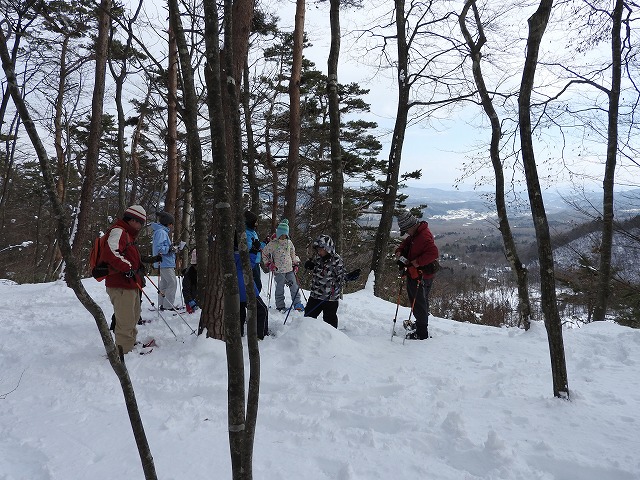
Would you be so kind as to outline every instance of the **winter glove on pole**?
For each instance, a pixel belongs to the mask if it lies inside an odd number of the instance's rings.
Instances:
[[[305,269],[310,270],[314,269],[316,267],[316,263],[309,259],[304,264]]]
[[[135,277],[135,271],[132,269],[127,272],[124,273],[124,275],[125,277],[130,279]]]

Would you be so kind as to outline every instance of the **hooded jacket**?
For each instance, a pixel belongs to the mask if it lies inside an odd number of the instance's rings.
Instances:
[[[176,264],[176,255],[172,248],[171,240],[169,235],[170,231],[169,227],[168,227],[156,222],[150,224],[154,232],[152,240],[152,255],[162,254],[162,261],[158,263],[154,263],[154,268],[175,268]]]
[[[262,252],[265,263],[267,264],[271,263],[275,265],[276,269],[276,273],[287,273],[293,271],[293,266],[299,264],[300,260],[296,254],[293,242],[288,238],[279,238],[270,241],[264,248]]]
[[[324,257],[316,254],[312,261],[315,263],[312,274],[310,297],[326,301],[334,301],[340,298],[345,280],[345,272],[342,258],[336,253],[332,251],[327,253]]]
[[[111,226],[107,234],[108,236],[106,243],[107,248],[103,248],[101,252],[101,260],[109,265],[109,270],[115,272],[109,274],[105,280],[106,287],[111,288],[138,289],[142,281],[140,277],[140,273],[142,265],[139,251],[135,243],[135,241],[139,232],[133,228],[125,221],[120,219]],[[135,270],[136,274],[135,278],[128,278],[123,275],[131,270]]]
[[[434,240],[433,235],[428,227],[427,222],[423,221],[418,224],[418,227],[415,232],[404,239],[395,251],[406,257],[409,262],[413,264],[414,260],[418,267],[423,267],[428,265],[437,260],[439,256],[439,252]],[[423,274],[422,277],[428,279],[433,278],[434,274]],[[413,273],[418,274],[410,271],[415,270],[415,266],[409,266],[411,277],[414,278]]]

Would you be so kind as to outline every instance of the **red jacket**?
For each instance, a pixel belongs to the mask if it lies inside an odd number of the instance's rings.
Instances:
[[[418,267],[426,266],[439,258],[439,252],[434,240],[433,235],[428,227],[428,223],[423,221],[419,223],[418,227],[414,235],[410,235],[402,241],[396,250],[411,263],[416,262]],[[408,268],[412,278],[416,278],[418,272],[412,272],[413,266]],[[435,277],[432,274],[423,274],[423,278],[427,279]]]
[[[101,252],[101,260],[109,265],[110,273],[105,280],[106,287],[130,289],[138,289],[141,281],[138,272],[142,265],[139,251],[135,243],[138,232],[122,220],[118,220],[108,231],[108,237]],[[131,270],[135,270],[136,274],[133,278],[128,278],[123,275]]]

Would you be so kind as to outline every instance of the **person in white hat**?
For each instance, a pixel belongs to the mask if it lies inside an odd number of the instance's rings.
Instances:
[[[141,205],[133,205],[125,210],[123,218],[116,221],[106,232],[107,238],[106,242],[107,248],[101,250],[101,261],[108,264],[110,273],[105,279],[106,290],[114,309],[115,325],[114,324],[115,342],[121,359],[135,347],[137,332],[137,322],[140,317],[141,291],[144,273],[139,250],[135,242],[140,231],[146,223],[146,211]]]

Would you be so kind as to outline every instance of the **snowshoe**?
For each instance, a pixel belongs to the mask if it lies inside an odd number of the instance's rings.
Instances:
[[[157,346],[155,339],[151,339],[145,343],[143,343],[139,351],[140,356],[141,355],[145,355],[150,353],[154,350],[152,349]]]
[[[428,334],[427,332],[427,336],[423,338],[419,337],[416,331],[409,332],[409,330],[405,336],[405,339],[412,340],[424,340],[429,338]]]

